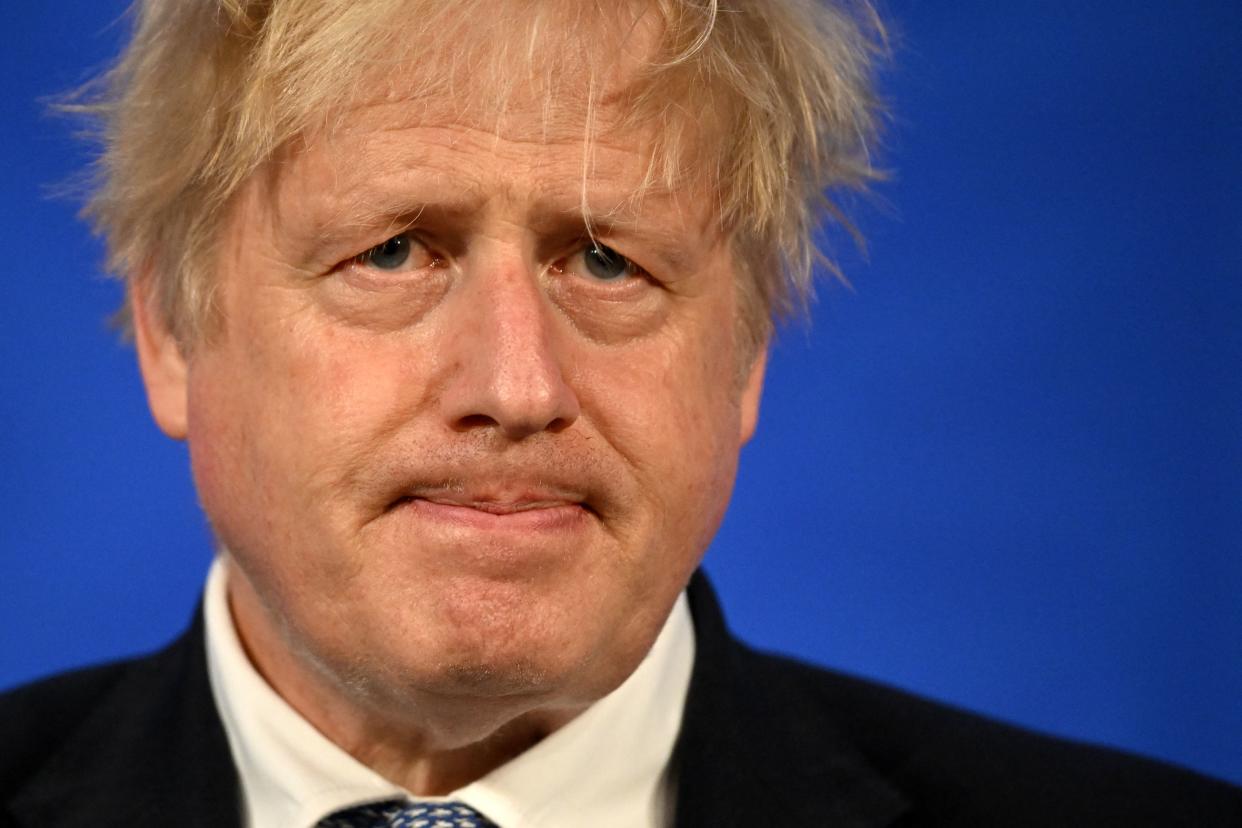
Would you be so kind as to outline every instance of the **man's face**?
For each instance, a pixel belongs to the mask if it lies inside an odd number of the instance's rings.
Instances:
[[[247,184],[225,229],[217,278],[223,332],[194,350],[186,369],[181,413],[167,388],[151,395],[158,419],[176,434],[182,413],[201,502],[235,564],[229,590],[239,627],[260,666],[285,648],[308,674],[379,706],[433,698],[526,699],[533,707],[582,705],[614,688],[641,660],[719,524],[733,483],[739,447],[754,426],[763,362],[740,352],[732,259],[700,193],[655,193],[631,202],[646,170],[645,135],[601,130],[583,183],[582,123],[547,125],[539,106],[514,107],[500,125],[479,123],[432,104],[397,101],[356,107],[336,133],[308,138]],[[593,243],[582,220],[583,196],[595,219]]]

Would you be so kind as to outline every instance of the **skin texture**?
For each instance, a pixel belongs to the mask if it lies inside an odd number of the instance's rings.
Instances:
[[[582,123],[550,128],[538,105],[512,107],[501,119],[470,118],[435,102],[390,99],[356,106],[335,130],[306,137],[250,179],[234,203],[219,247],[215,300],[223,321],[219,335],[183,350],[141,299],[135,308],[140,360],[153,414],[169,436],[187,439],[200,499],[229,558],[229,604],[250,657],[270,683],[315,726],[362,761],[417,794],[443,793],[479,777],[558,727],[623,681],[645,655],[724,515],[740,449],[755,426],[764,361],[739,345],[734,271],[728,240],[715,226],[706,194],[654,192],[633,200],[644,174],[646,134],[604,132],[593,149],[584,188],[595,237],[636,264],[618,280],[599,280],[586,266]],[[410,258],[397,269],[383,269],[362,254],[404,231]]]

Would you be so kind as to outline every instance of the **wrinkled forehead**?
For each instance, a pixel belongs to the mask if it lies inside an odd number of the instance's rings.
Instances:
[[[690,239],[718,238],[718,222],[702,176],[684,168],[683,159],[690,156],[676,142],[690,139],[690,119],[655,118],[643,111],[642,94],[661,50],[662,22],[648,7],[618,3],[602,10],[591,3],[494,1],[494,15],[438,14],[408,25],[414,32],[386,47],[355,54],[354,80],[276,153],[263,178],[270,186],[265,200],[277,225],[328,228],[385,223],[424,207],[425,191],[414,205],[408,184],[410,176],[454,195],[457,207],[478,211],[485,204],[527,204],[547,215],[578,215],[590,227],[657,221]],[[403,28],[403,19],[367,21],[378,37]]]
[[[579,0],[464,0],[448,3],[419,0],[370,0],[350,7],[326,29],[312,18],[288,21],[284,32],[271,32],[269,54],[279,54],[282,43],[295,43],[266,77],[283,92],[272,100],[286,137],[285,152],[377,128],[376,112],[400,112],[391,127],[401,130],[418,124],[452,126],[495,137],[495,141],[543,144],[563,154],[576,145],[580,155],[583,183],[590,178],[601,147],[620,148],[644,157],[644,173],[635,179],[635,196],[702,189],[711,165],[703,146],[710,141],[710,106],[697,111],[688,89],[678,89],[668,76],[669,58],[680,47],[656,6],[647,2],[586,2]]]
[[[445,114],[481,123],[502,122],[506,114],[543,115],[544,126],[552,133],[590,115],[620,114],[633,105],[661,59],[662,40],[666,27],[653,7],[641,2],[618,2],[604,7],[591,2],[519,2],[515,0],[489,0],[487,14],[474,14],[456,4],[443,4],[417,27],[424,31],[357,65],[358,83],[352,96],[355,100],[426,101]],[[380,17],[370,22],[377,29],[401,27]]]

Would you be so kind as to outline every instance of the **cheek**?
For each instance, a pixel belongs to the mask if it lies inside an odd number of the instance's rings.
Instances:
[[[583,407],[613,449],[623,456],[635,473],[650,524],[644,528],[654,536],[674,540],[690,554],[701,552],[719,524],[732,487],[739,444],[740,417],[736,391],[732,327],[707,324],[679,329],[679,333],[653,337],[616,352],[606,348],[593,352],[583,382]]]
[[[244,549],[271,532],[274,516],[280,514],[277,500],[279,474],[272,468],[268,458],[255,451],[256,445],[270,445],[261,422],[257,422],[253,412],[253,396],[247,389],[249,379],[214,356],[194,363],[189,376],[188,441],[192,472],[201,503],[219,540],[227,546]]]
[[[683,488],[676,496],[685,511],[697,515],[701,531],[691,540],[700,550],[704,549],[721,521],[732,490],[739,447],[740,413],[734,388],[731,351],[728,347],[710,348],[668,368],[662,394],[673,410],[668,422],[672,433],[665,436],[669,451],[679,456],[679,473],[676,478]],[[668,527],[667,531],[676,532],[675,527]]]
[[[409,385],[386,369],[392,364],[372,342],[369,348],[333,331],[259,330],[239,324],[228,332],[229,339],[195,362],[191,369],[189,444],[193,471],[203,505],[222,540],[231,546],[295,542],[299,548],[313,548],[316,534],[343,532],[351,521],[342,496],[388,428],[400,389]]]

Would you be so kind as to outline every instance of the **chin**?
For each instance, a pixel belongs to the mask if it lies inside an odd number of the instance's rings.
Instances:
[[[505,603],[464,607],[442,600],[436,608],[393,607],[391,611],[372,615],[365,621],[357,614],[353,631],[317,630],[321,646],[306,642],[324,655],[323,661],[334,666],[333,672],[356,679],[367,677],[386,686],[389,693],[407,692],[471,698],[548,695],[587,672],[596,652],[610,647],[600,628],[574,621],[536,601],[516,605]]]
[[[443,628],[432,641],[401,654],[392,653],[390,664],[399,664],[402,657],[410,659],[404,676],[396,676],[398,693],[404,688],[416,702],[431,697],[448,702],[486,703],[490,700],[499,708],[511,707],[518,711],[585,706],[612,691],[634,670],[652,641],[632,641],[618,634],[625,632],[623,626],[599,624],[599,618],[575,618],[546,613],[500,617],[493,616],[486,625]],[[385,666],[377,662],[375,666],[382,676]]]

